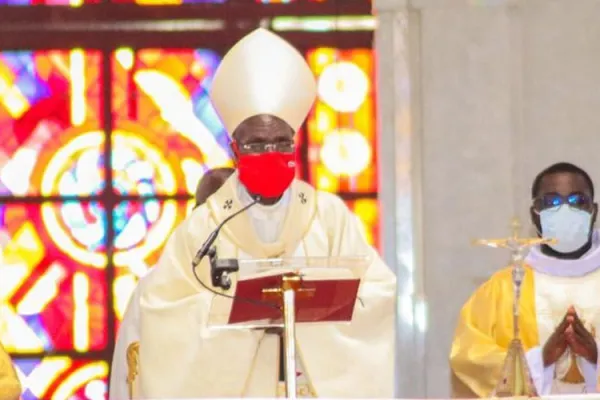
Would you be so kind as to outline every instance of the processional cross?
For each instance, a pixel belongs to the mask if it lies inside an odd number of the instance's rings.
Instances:
[[[520,236],[521,230],[521,224],[517,217],[511,221],[512,236],[502,239],[478,239],[474,241],[474,245],[483,245],[494,248],[508,249],[511,255],[509,267],[512,267],[512,276],[514,293],[513,302],[513,339],[510,344],[507,353],[503,373],[494,391],[493,396],[498,397],[526,396],[531,397],[537,397],[538,395],[532,380],[530,372],[526,362],[525,355],[519,336],[519,307],[521,291],[521,285],[525,274],[524,261],[526,254],[532,246],[556,243],[555,239],[537,238],[524,238]]]

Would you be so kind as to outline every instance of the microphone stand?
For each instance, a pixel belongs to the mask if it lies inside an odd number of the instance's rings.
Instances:
[[[286,398],[295,400],[297,396],[296,367],[296,344],[295,323],[296,319],[295,310],[297,296],[307,290],[301,288],[302,279],[300,275],[291,273],[283,276],[281,287],[270,289],[263,289],[263,294],[274,298],[283,304],[283,319],[284,333],[283,337],[284,347],[284,371],[286,391]],[[213,287],[227,290],[231,288],[230,274],[239,271],[239,264],[237,259],[228,259],[218,260],[216,249],[213,245],[222,227],[229,221],[259,202],[261,198],[256,198],[253,202],[223,220],[209,236],[198,251],[192,262],[193,271],[208,254],[211,271],[211,282]],[[207,286],[196,276],[199,282],[208,290],[216,294],[230,298],[234,297],[215,291]]]
[[[211,273],[211,282],[213,286],[225,290],[229,290],[232,284],[230,274],[234,273],[239,271],[239,264],[237,259],[218,259],[216,252],[216,248],[212,247],[208,254],[209,258]]]
[[[193,271],[208,254],[211,268],[211,280],[212,286],[226,290],[230,289],[231,285],[231,280],[229,274],[239,271],[239,262],[235,259],[227,259],[219,260],[216,253],[216,247],[213,245],[224,225],[232,219],[246,211],[260,201],[261,197],[255,197],[253,202],[247,205],[224,219],[208,237],[196,254],[192,262]]]

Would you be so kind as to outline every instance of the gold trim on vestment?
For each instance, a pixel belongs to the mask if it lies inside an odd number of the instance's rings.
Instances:
[[[139,342],[133,342],[128,346],[126,354],[127,358],[127,365],[128,369],[127,374],[127,382],[129,390],[129,398],[130,400],[134,399],[134,388],[136,380],[139,374]]]

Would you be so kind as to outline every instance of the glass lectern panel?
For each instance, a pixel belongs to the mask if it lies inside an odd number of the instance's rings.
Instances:
[[[282,302],[278,292],[291,277],[297,277],[296,291],[296,323],[346,323],[351,321],[361,280],[370,263],[370,257],[305,257],[272,259],[238,260],[239,272],[232,275],[232,287],[221,296],[215,294],[212,300],[208,326],[215,329],[244,329],[278,327],[282,327]]]

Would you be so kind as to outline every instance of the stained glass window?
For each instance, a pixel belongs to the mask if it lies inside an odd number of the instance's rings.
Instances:
[[[108,362],[101,360],[74,360],[68,357],[60,356],[54,356],[37,359],[15,359],[15,368],[22,384],[25,389],[22,395],[22,400],[52,399],[87,400],[102,400],[107,398]]]
[[[307,122],[308,136],[308,159],[310,167],[310,179],[319,189],[337,192],[358,192],[367,193],[376,192],[377,184],[375,141],[375,124],[373,83],[374,65],[371,49],[338,50],[329,48],[319,48],[309,52],[307,58],[318,80],[318,99]]]
[[[341,193],[362,193],[366,196],[377,194],[376,146],[374,91],[374,61],[371,49],[359,49],[341,50],[329,48],[317,48],[308,52],[307,59],[318,80],[318,99],[307,122],[307,161],[309,172],[309,179],[318,189]],[[365,225],[365,232],[370,243],[378,244],[378,228],[377,201],[368,197],[349,202],[350,207],[357,214]]]
[[[308,31],[312,32],[351,31],[373,31],[376,27],[376,19],[372,16],[318,16],[302,17],[284,16],[276,17],[271,20],[271,28],[276,31]]]
[[[112,2],[121,3],[134,3],[142,5],[166,5],[189,4],[197,3],[195,4],[214,4],[233,3],[237,1],[235,0],[161,0],[111,0]],[[253,1],[256,3],[268,5],[269,4],[309,3],[315,4],[316,3],[325,3],[334,4],[341,1],[348,2],[370,4],[372,0],[246,0],[249,2]],[[23,1],[25,0],[0,0],[1,1],[16,2]],[[68,0],[54,0],[57,1],[66,1],[68,5]],[[242,3],[244,0],[241,1],[237,0],[238,4]],[[76,0],[70,0],[71,1],[78,1]]]
[[[255,0],[256,3],[267,4],[283,4],[301,2],[304,1],[302,0]],[[320,3],[328,1],[326,0],[303,0],[306,1],[304,2]]]
[[[253,0],[257,3],[266,4],[278,4],[285,3],[283,4],[292,3],[334,3],[344,1],[344,2],[365,3],[369,4],[372,0]]]
[[[88,178],[103,168],[102,160],[97,153],[102,146],[103,136],[97,134],[101,130],[100,55],[96,52],[85,52],[81,50],[66,51],[26,51],[0,52],[0,195],[22,196],[35,195],[51,196],[60,195],[83,195],[95,193],[102,190],[101,186],[93,186],[86,184]],[[73,162],[76,158],[82,162]]]
[[[228,0],[111,0],[112,2],[119,3],[134,3],[140,5],[152,6],[153,5],[168,5],[191,4],[220,4],[227,3]]]
[[[172,232],[189,214],[196,203],[192,200],[173,200],[161,201],[152,199],[143,201],[123,201],[118,203],[113,211],[114,238],[113,242],[114,254],[114,264],[116,268],[116,276],[113,284],[114,308],[117,327],[121,321],[131,294],[134,289],[138,279],[146,274],[158,260],[164,245]]]
[[[16,368],[26,389],[23,399],[105,399],[107,366],[113,348],[115,335],[137,280],[152,268],[172,230],[191,212],[196,185],[206,169],[232,164],[227,133],[206,96],[223,52],[209,49],[118,49],[109,54],[86,50],[16,51],[0,52],[0,194],[4,200],[0,206],[0,340],[15,357]],[[373,77],[373,57],[370,49],[341,50],[316,47],[305,54],[318,80],[319,100],[297,139],[302,150],[297,175],[323,190],[339,193],[364,224],[367,240],[379,245]],[[109,64],[112,82],[105,82],[105,63]],[[111,136],[106,135],[107,126],[112,128]]]
[[[378,203],[376,199],[363,198],[365,199],[345,201],[350,210],[356,214],[364,226],[364,232],[368,242],[375,246],[379,246],[379,214]]]
[[[15,365],[25,388],[23,399],[84,398],[84,393],[102,397],[106,387],[107,361],[86,361],[69,359],[66,354],[93,352],[103,354],[110,348],[108,326],[108,305],[106,210],[103,202],[59,199],[42,203],[41,198],[99,195],[104,187],[104,172],[101,83],[100,79],[101,59],[99,52],[74,49],[69,51],[0,51],[0,194],[6,198],[0,206],[0,339],[8,351],[19,356]],[[51,358],[39,358],[48,353],[57,355]]]
[[[119,49],[114,53],[113,62],[114,80],[113,93],[113,105],[115,120],[115,133],[118,153],[114,153],[113,158],[122,167],[120,174],[129,174],[128,181],[135,175],[136,182],[130,182],[123,192],[148,195],[161,194],[193,194],[199,179],[207,168],[230,165],[229,139],[208,98],[208,89],[213,75],[220,61],[220,57],[216,52],[204,49],[194,50],[172,50],[144,49],[135,53],[130,49]]]
[[[0,0],[0,6],[32,6],[36,5],[57,6],[65,6],[78,7],[84,4],[94,4],[99,3],[103,0]]]
[[[67,202],[61,203],[27,204],[5,204],[0,206],[0,232],[2,236],[2,265],[0,272],[2,309],[0,336],[8,351],[16,353],[39,353],[48,351],[71,350],[82,352],[104,349],[107,344],[105,307],[107,292],[105,277],[106,260],[104,227],[105,211],[100,203]]]

